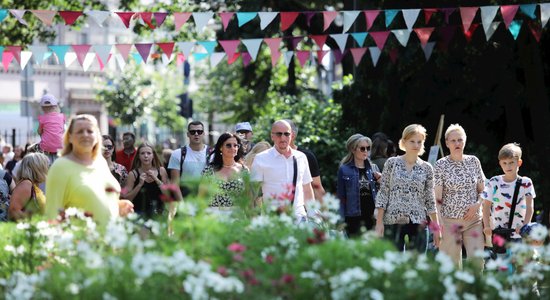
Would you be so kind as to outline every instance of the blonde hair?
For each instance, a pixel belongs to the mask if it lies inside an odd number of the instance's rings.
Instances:
[[[30,180],[33,184],[37,184],[45,182],[48,171],[50,161],[48,157],[41,153],[30,153],[25,155],[21,162],[20,166],[17,173],[17,178],[19,181],[24,180]]]
[[[96,143],[92,149],[92,158],[95,160],[99,154],[102,147],[102,137],[99,128],[97,120],[93,115],[87,114],[80,114],[82,115],[77,115],[71,118],[68,128],[65,133],[63,138],[63,142],[64,146],[61,153],[61,157],[69,154],[73,151],[73,147],[70,141],[70,136],[74,128],[74,122],[83,120],[88,121],[93,124],[92,125],[94,132],[96,136]]]
[[[372,147],[372,143],[371,139],[358,133],[356,133],[349,137],[347,141],[346,142],[346,148],[348,152],[345,157],[341,160],[340,165],[346,164],[354,159],[354,155],[353,153],[357,148],[359,143],[365,141],[366,141],[370,148],[371,145]]]
[[[516,158],[520,160],[522,156],[522,151],[519,144],[515,143],[509,143],[505,145],[499,150],[498,156],[498,160]]]
[[[425,153],[424,142],[426,138],[427,134],[426,132],[426,128],[421,125],[417,124],[411,124],[411,125],[406,126],[402,133],[402,137],[399,141],[399,149],[403,151],[407,151],[405,149],[405,141],[409,139],[414,135],[416,134],[420,134],[423,138],[422,143],[422,148],[421,150],[420,148],[419,155],[423,155]]]
[[[154,145],[146,141],[141,144],[138,147],[132,163],[132,170],[140,168],[142,164],[140,157],[140,150],[147,147],[151,149],[153,156],[152,162],[151,163],[154,168],[160,168],[162,165],[158,155],[155,150],[155,149]]]
[[[251,168],[253,162],[257,154],[271,148],[271,146],[268,142],[264,141],[263,141],[256,143],[252,149],[247,154],[244,159],[244,164],[249,168]]]
[[[457,132],[462,136],[463,136],[464,140],[466,140],[466,134],[464,128],[458,124],[451,124],[446,130],[445,135],[445,141],[451,133],[456,131]]]

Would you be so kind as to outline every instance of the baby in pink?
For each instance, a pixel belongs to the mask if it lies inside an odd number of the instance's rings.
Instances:
[[[57,157],[57,151],[63,148],[63,139],[65,120],[65,115],[61,113],[58,105],[58,101],[52,94],[46,94],[41,97],[40,105],[44,113],[44,114],[38,116],[39,125],[38,130],[38,134],[41,135],[41,140],[39,144],[40,150],[49,156],[52,163]]]

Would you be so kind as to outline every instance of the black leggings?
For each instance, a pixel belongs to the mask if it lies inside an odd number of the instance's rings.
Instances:
[[[393,242],[399,251],[416,249],[420,254],[421,253],[425,252],[427,244],[427,234],[424,226],[417,224],[410,223],[408,224],[399,224],[385,225],[384,235]],[[405,236],[408,236],[408,242],[405,246]]]

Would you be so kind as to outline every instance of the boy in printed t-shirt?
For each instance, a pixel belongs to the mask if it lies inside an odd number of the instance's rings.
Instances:
[[[38,129],[38,133],[41,137],[41,140],[39,144],[40,151],[45,153],[50,158],[50,164],[57,159],[57,151],[63,148],[63,139],[65,120],[65,115],[61,113],[58,105],[58,101],[52,94],[46,94],[41,97],[40,105],[44,113],[43,115],[38,116],[39,125]]]
[[[499,227],[504,228],[515,229],[510,238],[517,241],[521,240],[520,230],[526,224],[530,223],[533,213],[533,200],[536,196],[532,181],[530,178],[518,175],[519,168],[522,164],[522,151],[518,144],[514,143],[510,143],[503,146],[498,153],[499,164],[505,174],[492,177],[486,184],[481,196],[483,200],[483,219],[484,233],[486,237],[491,237],[494,229]],[[518,179],[521,179],[521,183],[518,193],[512,226],[509,228],[509,220],[516,183]]]

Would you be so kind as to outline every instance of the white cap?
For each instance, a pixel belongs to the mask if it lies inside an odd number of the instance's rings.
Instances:
[[[252,128],[249,122],[240,122],[242,123],[237,123],[236,127],[235,125],[235,130],[236,132],[244,130],[248,131],[252,131]]]
[[[46,94],[42,96],[40,102],[40,106],[54,106],[58,105],[58,101],[53,95],[49,94]]]

